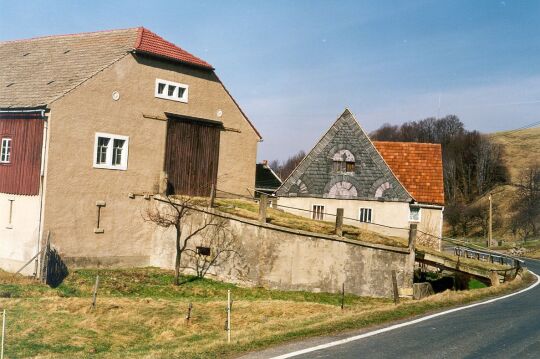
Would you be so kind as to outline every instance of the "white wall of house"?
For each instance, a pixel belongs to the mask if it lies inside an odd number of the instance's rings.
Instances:
[[[36,254],[39,234],[39,226],[40,196],[29,196],[15,195],[0,193],[0,268],[12,272],[16,271],[24,264]],[[30,264],[21,272],[26,275],[30,275],[34,273],[34,265]],[[10,218],[10,206],[11,208],[11,221]]]
[[[312,218],[313,214],[305,210],[313,211],[313,206],[324,206],[324,211],[330,215],[324,215],[323,221],[335,222],[335,216],[331,216],[336,213],[338,208],[344,208],[344,217],[352,218],[356,220],[343,219],[345,224],[353,225],[367,230],[386,235],[407,238],[409,234],[408,229],[410,225],[410,208],[409,203],[403,202],[352,200],[323,198],[301,197],[278,197],[278,209],[301,216]],[[443,207],[435,206],[421,206],[420,219],[418,223],[418,230],[425,233],[418,233],[419,244],[440,250],[440,238],[442,234]],[[371,209],[371,223],[358,222],[361,208]],[[299,208],[304,210],[297,210],[285,207]],[[397,227],[398,229],[387,227]]]
[[[336,214],[338,208],[344,208],[344,217],[353,218],[356,220],[344,219],[344,224],[350,224],[371,231],[387,235],[408,238],[409,218],[410,211],[408,203],[402,202],[353,200],[322,198],[302,197],[278,197],[278,208],[291,213],[302,216],[312,218],[312,213],[300,210],[291,209],[285,207],[293,207],[312,211],[314,205],[324,205],[324,212],[331,214]],[[371,209],[371,223],[362,223],[358,221],[361,208]],[[336,216],[325,215],[323,219],[325,221],[334,222]],[[397,229],[388,228],[385,226],[392,227],[403,228]],[[380,224],[384,226],[376,225]]]

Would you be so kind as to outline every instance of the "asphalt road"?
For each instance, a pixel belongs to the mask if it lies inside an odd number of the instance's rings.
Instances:
[[[540,285],[526,292],[488,304],[451,313],[409,326],[397,329],[366,338],[300,355],[293,357],[298,359],[313,358],[433,358],[540,358]],[[280,348],[271,349],[249,358],[267,358],[284,354],[346,337],[339,337],[314,339]],[[527,260],[526,265],[530,270],[540,275],[540,261]],[[357,336],[357,332],[348,336]]]

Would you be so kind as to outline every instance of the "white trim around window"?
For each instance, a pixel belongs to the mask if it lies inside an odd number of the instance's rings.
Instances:
[[[373,223],[373,209],[369,207],[361,207],[360,209],[359,207],[358,217],[359,221],[363,223]]]
[[[95,134],[95,139],[93,157],[93,168],[122,170],[127,170],[128,160],[129,140],[129,136],[118,135],[99,132]]]
[[[1,137],[0,150],[0,163],[2,163],[6,164],[11,163],[12,138],[10,137],[3,137],[2,139]]]
[[[156,79],[155,86],[155,97],[164,99],[186,103],[188,102],[188,98],[189,86],[185,84],[178,83],[161,79]]]
[[[313,204],[312,207],[312,219],[317,220],[324,220],[325,206],[321,204]]]

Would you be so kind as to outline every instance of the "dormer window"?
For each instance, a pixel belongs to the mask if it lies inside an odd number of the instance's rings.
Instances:
[[[188,90],[189,86],[184,84],[169,81],[160,79],[156,79],[155,97],[170,100],[186,103],[188,102]]]
[[[353,154],[348,150],[343,149],[345,150],[341,150],[334,154],[333,158],[333,171],[337,173],[355,173],[355,158]]]

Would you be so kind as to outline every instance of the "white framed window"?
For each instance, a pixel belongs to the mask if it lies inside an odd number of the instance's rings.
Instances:
[[[8,137],[5,137],[1,139],[0,150],[0,163],[11,163],[11,161],[12,139]]]
[[[410,207],[409,221],[412,222],[420,222],[421,220],[421,208],[419,207]]]
[[[312,219],[317,220],[323,220],[324,218],[324,209],[325,209],[324,205],[313,205],[312,208]]]
[[[165,80],[161,79],[156,79],[155,90],[155,97],[170,100],[186,103],[188,102],[188,94],[189,86],[185,84],[178,83]]]
[[[360,208],[359,211],[359,221],[362,222],[368,223],[372,223],[372,209],[370,208]]]
[[[129,137],[127,136],[117,135],[105,133],[95,133],[95,139],[94,154],[93,167],[96,168],[127,170],[128,157]]]

